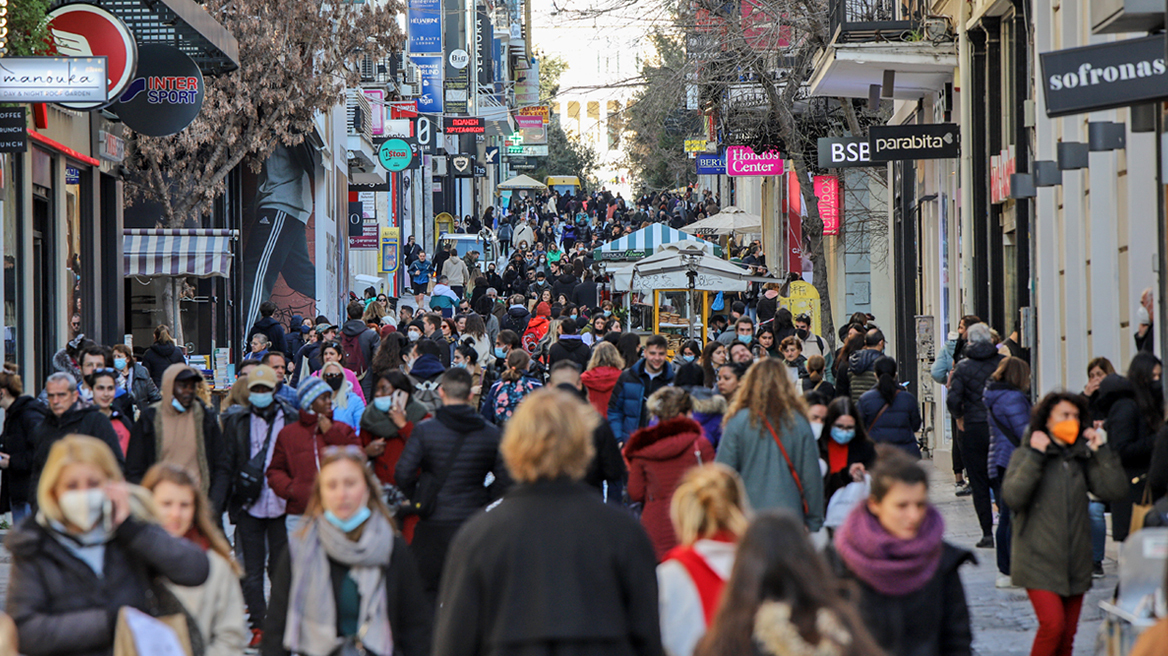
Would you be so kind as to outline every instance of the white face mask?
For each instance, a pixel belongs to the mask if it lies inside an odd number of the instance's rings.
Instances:
[[[820,437],[823,429],[823,422],[818,422],[813,421],[809,422],[815,438],[817,441]]]
[[[102,519],[108,499],[100,488],[93,488],[86,490],[72,490],[61,494],[58,503],[65,521],[88,533]]]

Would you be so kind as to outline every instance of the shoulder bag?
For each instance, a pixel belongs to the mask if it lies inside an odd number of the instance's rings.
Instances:
[[[438,495],[454,465],[467,437],[467,433],[463,432],[458,437],[449,457],[441,470],[433,474],[425,472],[421,475],[412,500],[407,507],[412,513],[417,515],[424,520],[435,513]]]
[[[764,419],[767,428],[775,442],[779,448],[788,466],[791,475],[795,482],[800,494],[804,516],[809,515],[809,507],[801,480],[797,473],[792,461],[789,456],[784,446],[769,420]]]
[[[275,413],[268,424],[266,436],[261,449],[256,455],[248,459],[240,469],[235,482],[235,500],[245,507],[250,505],[258,499],[262,492],[269,449],[276,417]],[[250,430],[247,443],[250,447]],[[282,412],[281,408],[277,408],[276,413]]]

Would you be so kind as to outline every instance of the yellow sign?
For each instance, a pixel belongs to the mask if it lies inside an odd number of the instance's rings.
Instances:
[[[455,218],[449,213],[444,212],[439,214],[435,218],[435,225],[436,233],[440,234],[443,232],[453,232],[454,228]]]
[[[545,105],[543,106],[529,106],[520,108],[513,113],[517,116],[539,116],[543,119],[543,123],[546,125],[550,124],[550,114],[549,107]]]
[[[789,297],[779,297],[779,306],[789,309],[794,317],[807,313],[811,318],[811,331],[817,335],[822,335],[821,328],[820,307],[821,303],[819,293],[813,285],[804,281],[796,281],[789,284]]]
[[[705,139],[686,139],[684,142],[684,149],[686,153],[695,152],[705,152],[706,150],[708,141]]]
[[[378,271],[383,274],[390,274],[396,272],[400,264],[400,228],[381,227],[380,232],[380,241],[378,251]]]

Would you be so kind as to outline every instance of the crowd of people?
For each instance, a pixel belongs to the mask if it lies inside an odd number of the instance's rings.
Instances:
[[[627,209],[622,198],[597,196],[531,198],[497,220],[491,211],[477,223],[509,236],[514,251],[503,268],[441,249],[432,264],[412,241],[407,246],[414,304],[369,290],[346,305],[343,325],[322,316],[280,322],[272,302],[262,304],[230,392],[214,400],[203,374],[183,361],[164,325],[140,359],[126,346],[105,347],[79,336],[61,350],[39,400],[27,395],[17,373],[0,372],[3,498],[16,523],[7,540],[13,564],[6,607],[25,655],[108,654],[133,631],[133,609],[160,618],[179,616],[179,639],[194,654],[449,656],[480,653],[697,655],[788,654],[927,656],[972,654],[973,630],[959,571],[975,553],[944,540],[944,520],[930,501],[927,468],[921,464],[919,403],[901,383],[874,316],[848,316],[835,340],[814,334],[812,318],[783,308],[782,283],[766,283],[750,294],[726,295],[726,313],[708,317],[709,339],[672,347],[664,336],[637,334],[598,289],[586,245],[629,219],[687,221],[717,205],[713,197],[646,196]],[[995,548],[1003,585],[1025,587],[1040,623],[1032,655],[1070,654],[1081,602],[1099,562],[1101,504],[1110,504],[1116,541],[1145,485],[1158,497],[1168,491],[1168,448],[1158,360],[1141,352],[1121,378],[1106,359],[1093,360],[1085,393],[1050,392],[1030,408],[1029,369],[1015,335],[1004,340],[971,315],[942,351],[932,374],[946,385],[956,431],[960,491],[967,477],[984,538],[975,548]]]

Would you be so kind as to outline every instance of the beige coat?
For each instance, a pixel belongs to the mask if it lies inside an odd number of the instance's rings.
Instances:
[[[206,646],[205,656],[240,656],[247,644],[248,632],[245,625],[245,611],[240,580],[225,559],[217,553],[208,550],[207,554],[210,564],[210,570],[207,581],[201,586],[187,587],[170,584],[168,586],[196,620]]]

